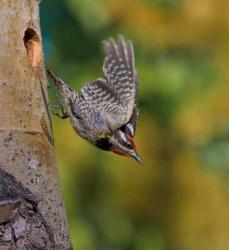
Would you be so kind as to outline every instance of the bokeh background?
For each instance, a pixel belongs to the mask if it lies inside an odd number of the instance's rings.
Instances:
[[[81,250],[229,250],[229,83],[229,4],[227,0],[99,0],[43,0],[40,7],[44,49],[46,60],[52,69],[74,88],[79,90],[83,83],[101,76],[101,68],[104,55],[101,41],[110,36],[116,37],[120,34],[133,41],[135,47],[136,61],[140,82],[140,91],[139,95],[140,113],[136,138],[139,152],[144,160],[144,166],[140,167],[133,160],[113,155],[94,148],[75,134],[68,121],[53,117],[53,124],[57,155],[69,225],[74,249]],[[50,86],[50,103],[58,103],[54,88]]]

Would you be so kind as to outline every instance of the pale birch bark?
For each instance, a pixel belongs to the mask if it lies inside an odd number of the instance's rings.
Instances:
[[[51,128],[46,99],[46,90],[47,82],[44,71],[39,18],[39,1],[33,0],[1,0],[0,15],[0,249],[71,249],[70,240],[66,218],[57,170]]]

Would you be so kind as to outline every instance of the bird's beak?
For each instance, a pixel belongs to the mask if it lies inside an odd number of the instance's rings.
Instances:
[[[133,150],[129,152],[129,156],[130,156],[140,163],[141,164],[143,164],[143,162],[141,158],[137,153],[137,152]]]

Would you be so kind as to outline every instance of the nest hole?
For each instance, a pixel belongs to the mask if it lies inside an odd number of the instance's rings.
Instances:
[[[42,51],[41,42],[39,37],[35,30],[34,30],[31,28],[27,28],[24,34],[24,39],[23,37],[25,47],[26,49],[28,58],[32,66],[35,67],[40,66],[42,63]]]

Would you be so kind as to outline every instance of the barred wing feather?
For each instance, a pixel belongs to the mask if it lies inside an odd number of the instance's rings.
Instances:
[[[121,127],[129,122],[131,122],[134,128],[136,123],[138,111],[137,110],[137,76],[135,67],[133,46],[130,41],[126,42],[122,36],[119,36],[117,44],[112,38],[110,38],[104,42],[104,47],[106,55],[103,66],[104,78],[100,78],[87,84],[81,89],[82,95],[86,101],[93,109],[95,113],[103,118],[108,125],[109,129],[113,131]]]

